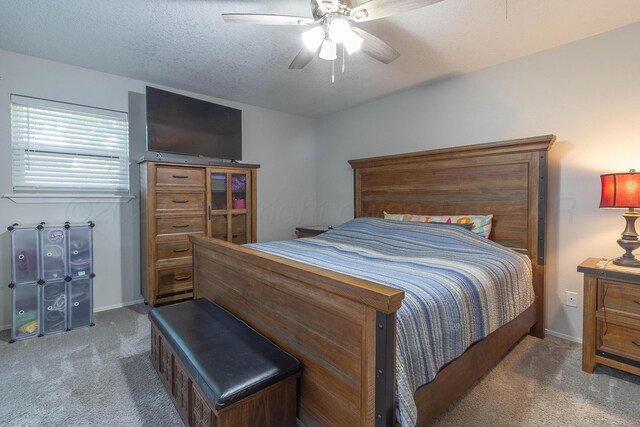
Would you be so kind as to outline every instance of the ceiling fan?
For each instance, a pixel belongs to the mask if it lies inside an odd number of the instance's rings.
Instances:
[[[351,24],[370,21],[413,10],[436,3],[443,0],[370,0],[360,4],[355,0],[311,0],[312,18],[307,17],[267,14],[226,13],[221,15],[225,22],[270,25],[281,25],[308,26],[312,27],[301,35],[305,46],[298,54],[290,65],[288,69],[303,69],[317,54],[321,59],[333,61],[337,59],[338,45],[342,45],[344,61],[344,50],[350,55],[361,49],[364,53],[381,62],[389,64],[400,56],[399,52],[377,37]]]

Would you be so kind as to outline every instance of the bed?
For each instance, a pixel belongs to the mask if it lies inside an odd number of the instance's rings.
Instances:
[[[196,296],[209,298],[229,310],[301,360],[304,366],[299,389],[299,418],[307,425],[394,425],[396,370],[396,315],[405,293],[397,288],[249,248],[200,237],[192,237],[194,248],[194,291]],[[471,346],[458,358],[441,369],[433,381],[417,390],[414,399],[420,426],[431,422],[493,365],[527,332],[544,337],[544,262],[547,153],[556,137],[543,136],[501,142],[349,161],[354,170],[354,217],[381,217],[384,211],[420,214],[494,214],[491,240],[527,256],[530,260],[536,301],[514,319]]]

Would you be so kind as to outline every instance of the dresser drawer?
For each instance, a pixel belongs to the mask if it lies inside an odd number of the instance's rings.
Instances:
[[[617,281],[601,280],[599,289],[600,296],[599,300],[606,309],[617,310],[640,316],[640,286]]]
[[[183,267],[179,267],[168,269],[157,269],[157,276],[158,288],[157,295],[159,296],[192,290],[193,286],[193,281],[192,276],[193,274],[191,266],[187,266]]]
[[[168,242],[160,243],[160,242],[156,244],[156,259],[160,261],[186,257],[191,258],[192,256],[192,244],[188,241],[182,241],[178,242]]]
[[[199,216],[169,217],[157,218],[157,234],[160,235],[183,234],[194,233],[203,233],[205,230],[205,217],[201,215]]]
[[[609,322],[605,323],[599,320],[599,329],[598,350],[619,355],[625,357],[640,361],[640,323],[638,329],[630,327],[624,326]]]
[[[201,168],[175,167],[163,166],[158,166],[156,169],[156,186],[177,186],[204,187],[205,183],[205,169]]]
[[[199,192],[170,192],[158,192],[156,195],[156,211],[195,210],[204,210],[205,202],[205,193],[201,191]]]

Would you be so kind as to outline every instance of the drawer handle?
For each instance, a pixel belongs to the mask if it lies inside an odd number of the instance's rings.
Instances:
[[[633,344],[639,347],[640,347],[640,341],[632,341]]]
[[[634,304],[635,303],[640,305],[640,300],[634,300]]]
[[[173,178],[180,179],[186,179],[189,177],[186,175],[172,175]]]
[[[189,248],[186,248],[182,249],[174,249],[173,252],[176,253],[182,253],[187,252],[191,249]]]
[[[189,201],[187,200],[172,200],[172,202],[178,204],[182,204],[189,203]]]
[[[177,282],[186,281],[190,279],[191,279],[192,276],[190,274],[189,276],[177,277],[173,280]]]
[[[189,224],[182,224],[178,225],[174,225],[171,227],[178,229],[182,228],[186,228],[189,227]]]

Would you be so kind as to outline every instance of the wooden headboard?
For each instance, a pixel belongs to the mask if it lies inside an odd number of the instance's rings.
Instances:
[[[537,336],[544,336],[544,274],[547,168],[547,152],[555,140],[554,134],[536,137],[394,155],[353,160],[348,161],[354,170],[355,217],[383,217],[383,212],[430,215],[494,214],[490,239],[529,256],[534,267],[534,286],[538,300],[538,322],[533,333]]]

